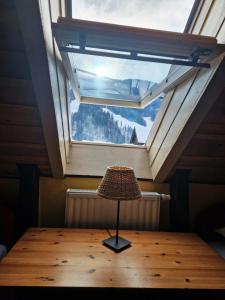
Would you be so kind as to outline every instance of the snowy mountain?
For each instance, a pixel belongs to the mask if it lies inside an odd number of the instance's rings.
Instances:
[[[148,135],[157,113],[161,105],[162,97],[157,98],[157,99],[144,109],[139,109],[111,106],[107,106],[88,104],[78,104],[75,99],[72,90],[69,89],[72,131],[72,139],[78,141],[86,141],[105,142],[119,144],[131,144],[132,135],[135,133],[138,144],[145,144]],[[95,91],[95,96],[102,94],[108,95],[113,93],[115,97],[115,87],[117,87],[117,92],[116,96],[121,98],[120,93],[127,96],[128,98],[137,96],[147,91],[154,83],[146,81],[130,79],[122,80],[104,79],[104,84],[100,85],[103,90],[99,89],[100,84],[96,84],[96,75],[91,77],[90,74],[84,74],[83,77],[81,87],[82,87],[81,92],[86,94],[93,94],[94,88],[98,87],[98,91]]]

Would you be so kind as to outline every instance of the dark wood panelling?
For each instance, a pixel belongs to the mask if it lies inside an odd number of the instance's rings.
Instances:
[[[37,126],[41,126],[41,124],[38,109],[35,107],[30,107],[18,105],[12,105],[0,104],[0,124],[18,125]]]
[[[46,156],[47,158],[47,153],[46,148],[44,144],[35,144],[15,143],[4,143],[0,142],[0,155],[10,155],[37,156]]]
[[[39,127],[18,126],[8,125],[0,125],[0,140],[3,142],[21,143],[44,144],[44,141],[42,129]]]
[[[190,157],[194,156],[213,157],[220,156],[224,156],[225,150],[225,135],[211,135],[211,136],[204,134],[202,135],[197,133],[191,141],[188,148],[187,148],[185,152],[185,156],[190,156]]]
[[[21,79],[31,79],[31,77],[28,62],[27,60],[26,53],[22,51],[2,51],[4,50],[0,51],[0,66],[1,64],[0,72],[0,76]]]
[[[1,27],[0,35],[0,39],[1,41],[0,46],[0,50],[11,50],[9,51],[16,50],[22,50],[24,49],[24,45],[20,28],[18,25],[18,18],[15,10],[13,10],[9,7],[1,7],[0,12],[0,29]]]
[[[0,103],[11,104],[21,105],[32,106],[36,106],[36,104],[35,97],[31,80],[27,80],[17,79],[12,78],[0,77]]]
[[[51,175],[51,171],[49,165],[49,159],[45,144],[40,116],[37,106],[30,73],[30,69],[26,54],[17,13],[15,8],[15,4],[13,0],[0,0],[0,66],[1,64],[0,73],[0,176],[12,177],[16,177],[20,176],[16,166],[19,164],[30,164],[38,166],[41,175]]]
[[[221,168],[225,168],[225,157],[223,156],[218,157],[204,156],[187,156],[183,155],[180,160],[179,163],[180,166],[189,167],[208,167]]]
[[[225,183],[225,93],[224,91],[217,100],[210,111],[207,115],[183,153],[178,162],[176,168],[192,169],[190,180],[195,182],[218,183]],[[225,87],[225,81],[224,84]]]

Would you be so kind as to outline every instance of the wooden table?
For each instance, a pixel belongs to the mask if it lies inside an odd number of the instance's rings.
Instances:
[[[133,242],[132,246],[119,254],[102,245],[101,241],[110,235],[106,230],[81,229],[55,229],[34,228],[27,231],[12,249],[0,265],[0,293],[4,292],[8,296],[4,299],[18,299],[18,292],[22,293],[21,299],[25,298],[24,293],[32,291],[32,300],[41,290],[49,300],[49,293],[54,290],[58,296],[61,290],[68,292],[79,292],[79,296],[82,292],[105,291],[102,295],[114,298],[117,292],[128,293],[133,296],[140,292],[153,294],[156,299],[168,299],[168,293],[178,297],[190,295],[191,299],[195,296],[203,295],[205,299],[225,299],[225,260],[219,256],[203,241],[196,234],[178,233],[121,231],[119,235]],[[10,297],[8,292],[10,289]]]

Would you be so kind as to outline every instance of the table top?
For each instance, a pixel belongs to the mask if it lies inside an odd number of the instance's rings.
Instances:
[[[196,234],[182,233],[129,231],[121,231],[119,235],[133,242],[131,247],[119,253],[114,252],[102,244],[102,240],[109,238],[109,232],[105,230],[83,229],[31,228],[19,240],[0,264],[0,286],[71,287],[89,287],[106,288],[110,287],[127,288],[158,288],[163,289],[167,288],[180,289],[186,288],[193,289],[225,289],[225,260],[217,254],[203,241]],[[114,233],[113,229],[110,233]]]

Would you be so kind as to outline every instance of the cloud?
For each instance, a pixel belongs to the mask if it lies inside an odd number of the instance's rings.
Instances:
[[[191,10],[194,0],[73,0],[73,17],[81,19],[110,23],[147,28],[158,29],[182,32],[184,28]]]
[[[185,26],[193,4],[194,0],[72,0],[73,6],[73,17],[80,19],[124,25],[146,28],[182,32]],[[87,55],[84,57],[77,55],[75,59],[81,69],[88,71],[93,71],[100,66],[103,66],[109,70],[109,78],[125,79],[129,78],[147,80],[158,82],[165,78],[169,70],[169,65],[155,63],[136,61],[130,61],[118,59],[92,57]]]

